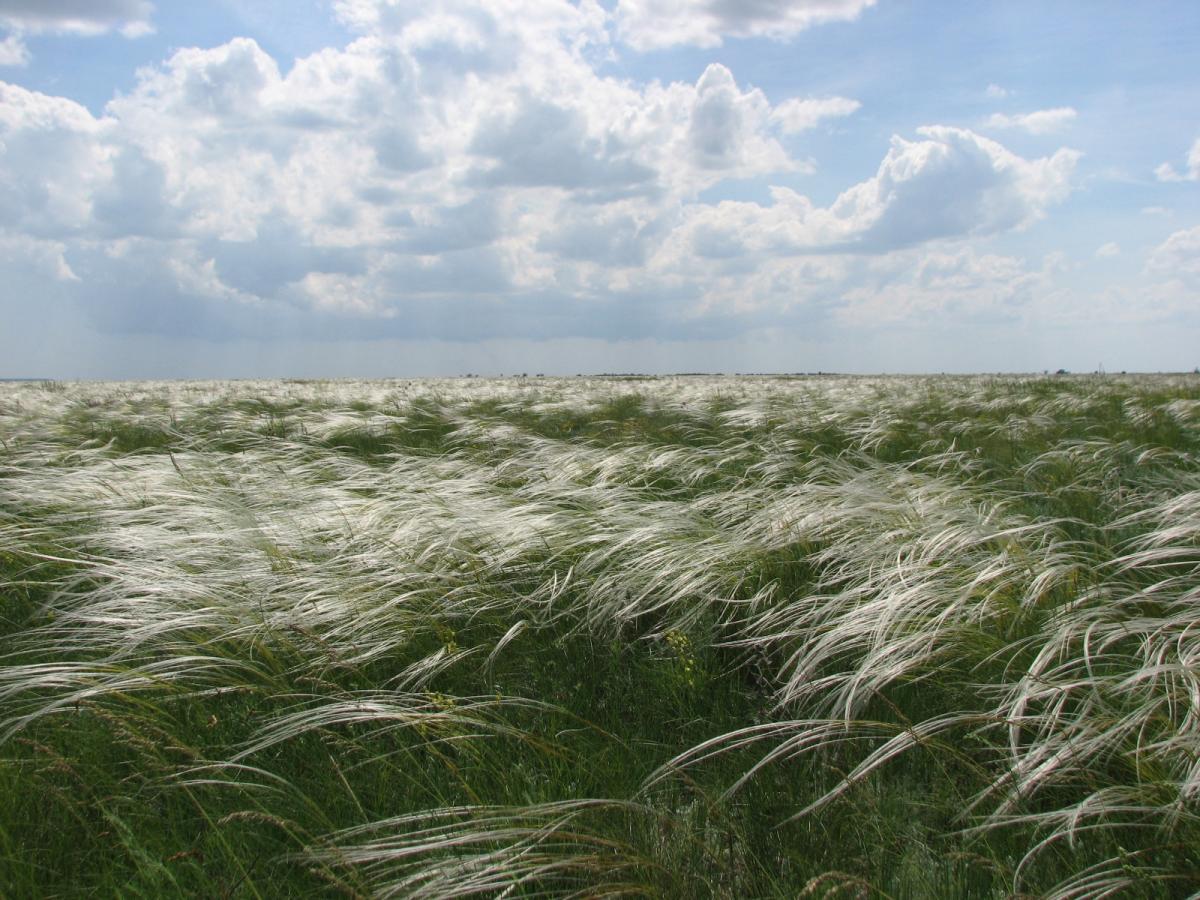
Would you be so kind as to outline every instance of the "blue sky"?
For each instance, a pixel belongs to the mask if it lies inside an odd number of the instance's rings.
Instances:
[[[719,0],[429,0],[216,0],[205,4],[145,0],[0,0],[0,377],[87,378],[418,375],[620,371],[892,371],[1189,370],[1200,364],[1200,14],[1199,4]]]

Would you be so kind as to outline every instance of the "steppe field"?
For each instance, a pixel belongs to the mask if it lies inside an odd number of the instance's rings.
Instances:
[[[1026,377],[716,377],[0,384],[0,894],[6,897],[731,897],[1181,897],[1200,891],[1200,375]]]

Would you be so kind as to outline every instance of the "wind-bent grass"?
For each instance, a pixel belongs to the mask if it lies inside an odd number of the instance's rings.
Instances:
[[[564,895],[865,896],[1177,896],[1200,887],[1200,382],[1197,377],[505,380],[0,385],[0,880],[14,896]]]

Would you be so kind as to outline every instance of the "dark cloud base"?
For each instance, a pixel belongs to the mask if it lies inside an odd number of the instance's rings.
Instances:
[[[388,315],[368,318],[321,312],[277,302],[252,304],[200,298],[163,279],[132,274],[126,279],[97,279],[66,291],[77,309],[103,333],[203,339],[222,342],[244,339],[329,341],[391,339],[431,339],[464,342],[514,338],[541,340],[575,337],[615,341],[648,338],[674,340],[721,340],[767,324],[763,318],[717,314],[698,317],[687,314],[697,298],[690,294],[626,294],[586,299],[554,293],[398,298],[388,306]]]

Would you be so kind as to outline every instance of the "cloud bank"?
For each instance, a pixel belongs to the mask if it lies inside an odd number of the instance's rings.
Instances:
[[[151,32],[154,6],[149,0],[0,0],[0,26],[20,32],[40,33],[45,32],[96,35],[111,31],[118,31],[127,37],[137,37]]]
[[[853,21],[867,8],[874,5],[875,0],[763,0],[745,3],[734,0],[618,0],[615,15],[618,35],[622,41],[637,50],[645,51],[680,45],[703,47],[720,46],[726,38],[764,37],[783,41],[816,25],[841,21]]]
[[[771,99],[723,64],[710,63],[694,81],[640,83],[603,74],[607,54],[681,44],[705,46],[740,37],[784,38],[823,23],[854,20],[872,4],[867,0],[737,5],[713,0],[682,5],[622,0],[610,14],[594,2],[452,0],[422,5],[381,0],[338,0],[334,10],[356,39],[284,65],[247,37],[209,48],[184,48],[138,74],[136,85],[94,115],[78,103],[0,82],[0,252],[23,260],[106,331],[214,337],[293,335],[318,338],[389,336],[476,340],[510,333],[525,337],[706,337],[801,320],[879,320],[949,309],[962,316],[1011,316],[1052,278],[1042,262],[974,250],[965,242],[1029,228],[1070,194],[1080,153],[1067,147],[1027,158],[968,128],[929,124],[879,147],[879,165],[822,206],[795,187],[813,167],[802,153],[805,135],[822,124],[860,115],[861,101],[842,96]],[[130,0],[35,4],[0,0],[0,19],[22,29],[123,29],[150,22],[151,5]],[[767,202],[703,199],[717,185],[749,178],[774,183]],[[1017,127],[1035,131],[1071,120],[1073,109],[1030,113]]]

